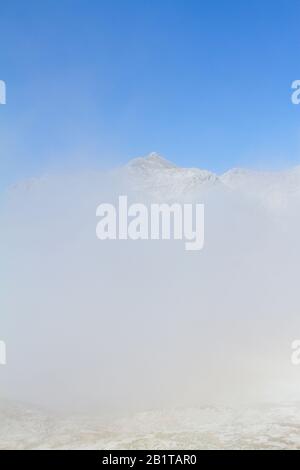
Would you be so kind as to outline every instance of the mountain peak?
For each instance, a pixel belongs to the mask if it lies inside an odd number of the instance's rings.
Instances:
[[[176,168],[176,165],[170,162],[157,153],[155,152],[151,152],[151,153],[144,157],[139,157],[134,159],[129,162],[127,166],[131,168],[139,168],[143,170],[159,170]]]

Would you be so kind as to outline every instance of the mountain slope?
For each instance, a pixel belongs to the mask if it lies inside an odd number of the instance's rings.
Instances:
[[[181,168],[166,160],[156,153],[152,153],[144,158],[139,158],[132,160],[123,168],[129,178],[130,182],[132,188],[139,191],[145,191],[150,194],[161,197],[171,198],[196,194],[200,191],[206,190],[216,185],[221,184],[217,175],[209,171],[196,168]]]
[[[238,193],[238,197],[249,198],[270,209],[284,209],[290,201],[295,202],[300,202],[300,166],[286,171],[270,172],[265,172],[236,168],[219,175],[209,171],[197,168],[181,168],[166,160],[156,153],[152,153],[144,158],[138,158],[130,161],[123,169],[129,178],[131,188],[138,191],[143,191],[153,196],[169,199],[180,197],[201,197],[208,191],[217,189],[226,193]]]

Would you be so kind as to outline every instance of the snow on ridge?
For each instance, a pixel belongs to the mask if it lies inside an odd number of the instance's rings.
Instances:
[[[152,153],[147,156],[131,160],[126,166],[122,168],[128,174],[132,188],[139,191],[145,191],[150,194],[162,197],[176,197],[191,194],[203,189],[206,189],[220,182],[217,175],[209,171],[196,168],[183,168],[179,167],[165,159],[156,153]]]
[[[296,167],[288,170],[278,171],[259,171],[236,168],[224,173],[220,178],[223,184],[231,190],[240,192],[261,201],[264,205],[274,209],[284,209],[288,204],[289,200],[294,201],[300,200],[300,167]]]
[[[149,170],[168,169],[177,168],[177,166],[155,152],[151,152],[150,154],[145,157],[141,157],[135,158],[129,161],[126,166],[128,168],[145,170]]]
[[[240,196],[250,199],[271,210],[281,210],[286,208],[290,201],[300,203],[300,166],[284,171],[261,171],[239,168],[234,168],[220,175],[198,168],[181,168],[162,158],[159,154],[151,153],[150,155],[130,161],[123,169],[129,173],[131,188],[160,197],[169,198],[184,196],[192,197],[202,195],[206,192],[215,189],[228,193],[228,191],[232,193],[238,192]]]
[[[157,153],[153,152],[144,157],[135,158],[122,167],[108,171],[103,177],[107,179],[111,178],[118,178],[125,182],[125,188],[158,198],[168,200],[189,197],[202,197],[205,193],[215,190],[225,193],[234,193],[238,192],[239,196],[249,198],[266,207],[277,210],[286,208],[290,201],[300,203],[300,166],[285,171],[261,171],[239,168],[234,168],[220,175],[204,169],[196,168],[182,168],[167,160]],[[46,182],[52,186],[51,177],[27,180],[12,187],[13,192],[20,189],[21,193],[44,187]],[[96,189],[100,181],[100,176],[91,179],[89,175],[84,175],[83,180]],[[72,185],[72,178],[67,179],[63,178],[61,185]],[[81,178],[77,175],[76,181]]]

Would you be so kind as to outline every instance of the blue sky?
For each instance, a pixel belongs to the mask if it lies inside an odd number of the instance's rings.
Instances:
[[[51,171],[109,167],[125,162],[130,158],[156,151],[180,165],[204,167],[219,172],[234,166],[246,166],[260,168],[281,168],[300,163],[300,108],[291,104],[291,82],[300,78],[299,52],[300,48],[299,0],[210,1],[192,0],[36,0],[12,1],[0,4],[0,78],[7,82],[7,106],[0,106],[0,186],[10,184],[19,179]]]

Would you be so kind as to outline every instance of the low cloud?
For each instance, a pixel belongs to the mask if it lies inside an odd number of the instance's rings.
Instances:
[[[221,402],[268,401],[294,399],[300,389],[300,372],[290,364],[290,342],[300,334],[299,261],[300,257],[298,207],[292,202],[279,210],[262,205],[254,198],[244,197],[237,191],[226,191],[217,187],[187,198],[205,205],[205,248],[200,252],[188,252],[183,249],[183,241],[101,241],[96,238],[96,207],[103,202],[114,203],[120,194],[126,194],[134,202],[149,202],[153,196],[146,190],[133,191],[132,181],[115,172],[49,177],[12,189],[1,209],[1,244],[2,248],[0,337],[6,342],[9,362],[0,372],[0,396],[57,409],[110,411],[133,410],[172,406],[193,406]],[[178,203],[186,198],[175,196]]]

